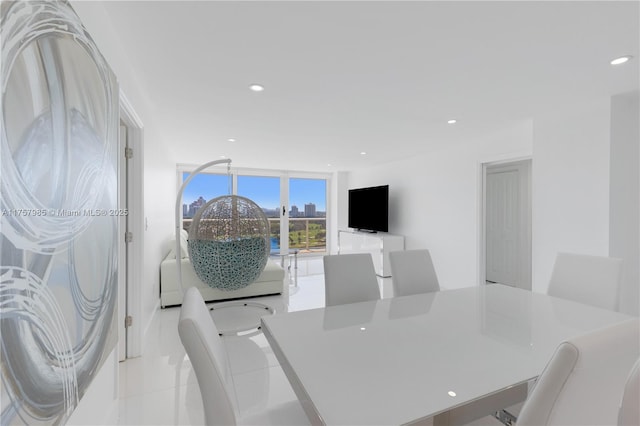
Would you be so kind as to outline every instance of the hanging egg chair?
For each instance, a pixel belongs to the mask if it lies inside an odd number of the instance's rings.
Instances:
[[[234,195],[226,195],[212,199],[198,210],[189,229],[188,250],[192,265],[200,279],[209,286],[226,291],[243,288],[255,281],[262,272],[267,262],[270,250],[270,232],[268,219],[260,207],[253,201],[245,197]]]

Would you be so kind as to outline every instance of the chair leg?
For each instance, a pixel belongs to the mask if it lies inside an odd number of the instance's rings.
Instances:
[[[514,415],[503,409],[492,414],[492,416],[506,426],[512,426],[516,424],[517,419]]]

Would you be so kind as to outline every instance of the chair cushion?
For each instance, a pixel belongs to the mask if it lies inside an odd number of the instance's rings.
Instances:
[[[640,358],[638,358],[631,371],[628,377],[625,387],[618,416],[618,425],[623,426],[631,426],[640,424],[640,409],[639,405],[640,397]]]
[[[564,253],[558,253],[549,283],[548,294],[552,296],[559,297],[611,310],[617,310],[619,305],[619,295],[622,266],[622,259],[599,256],[595,256]]]
[[[629,372],[640,353],[638,337],[640,330],[640,321],[635,318],[575,338],[560,345],[539,378],[533,391],[525,403],[518,419],[517,426],[564,425],[616,425],[618,410]]]

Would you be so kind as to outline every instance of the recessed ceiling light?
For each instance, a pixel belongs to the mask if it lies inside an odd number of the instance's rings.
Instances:
[[[229,138],[228,141],[229,142],[234,142],[237,140],[233,138]]]
[[[221,155],[220,158],[222,159],[226,159],[226,155]]]
[[[457,396],[456,392],[452,391],[448,391],[448,395],[452,397],[456,397]]]
[[[629,61],[632,57],[633,56],[624,56],[617,58],[610,61],[610,64],[613,65],[618,65],[623,64]]]
[[[333,165],[330,163],[328,163],[327,166],[330,167]]]
[[[264,90],[264,86],[263,86],[259,84],[252,84],[249,86],[250,90],[257,92],[260,92]]]
[[[363,151],[359,153],[361,154],[359,155],[366,155],[367,153]]]
[[[455,119],[451,119],[446,122],[449,124],[454,124],[458,121]]]

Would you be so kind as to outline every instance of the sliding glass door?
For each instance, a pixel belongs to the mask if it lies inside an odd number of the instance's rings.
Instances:
[[[280,177],[268,176],[237,175],[237,194],[250,199],[260,206],[268,218],[270,226],[271,254],[278,254],[282,249],[280,238],[281,232],[281,218],[282,216],[280,208],[281,202]]]
[[[303,178],[293,178],[289,178],[289,246],[290,250],[297,250],[301,253],[325,253],[327,249],[327,179]]]
[[[183,192],[182,207],[182,225],[183,229],[188,230],[192,220],[198,209],[214,198],[232,193],[231,184],[231,176],[226,174],[204,173],[200,173],[191,180]],[[181,179],[178,185],[181,185],[189,176],[191,172],[180,172]]]
[[[327,223],[329,175],[305,174],[273,171],[245,170],[237,169],[228,174],[202,172],[193,178],[184,190],[182,204],[183,228],[187,230],[197,210],[212,199],[222,195],[235,194],[249,198],[261,207],[270,222],[271,255],[287,254],[296,251],[299,255],[312,254],[323,254],[327,252],[327,240],[328,230]],[[185,180],[196,166],[178,166],[179,185]]]

